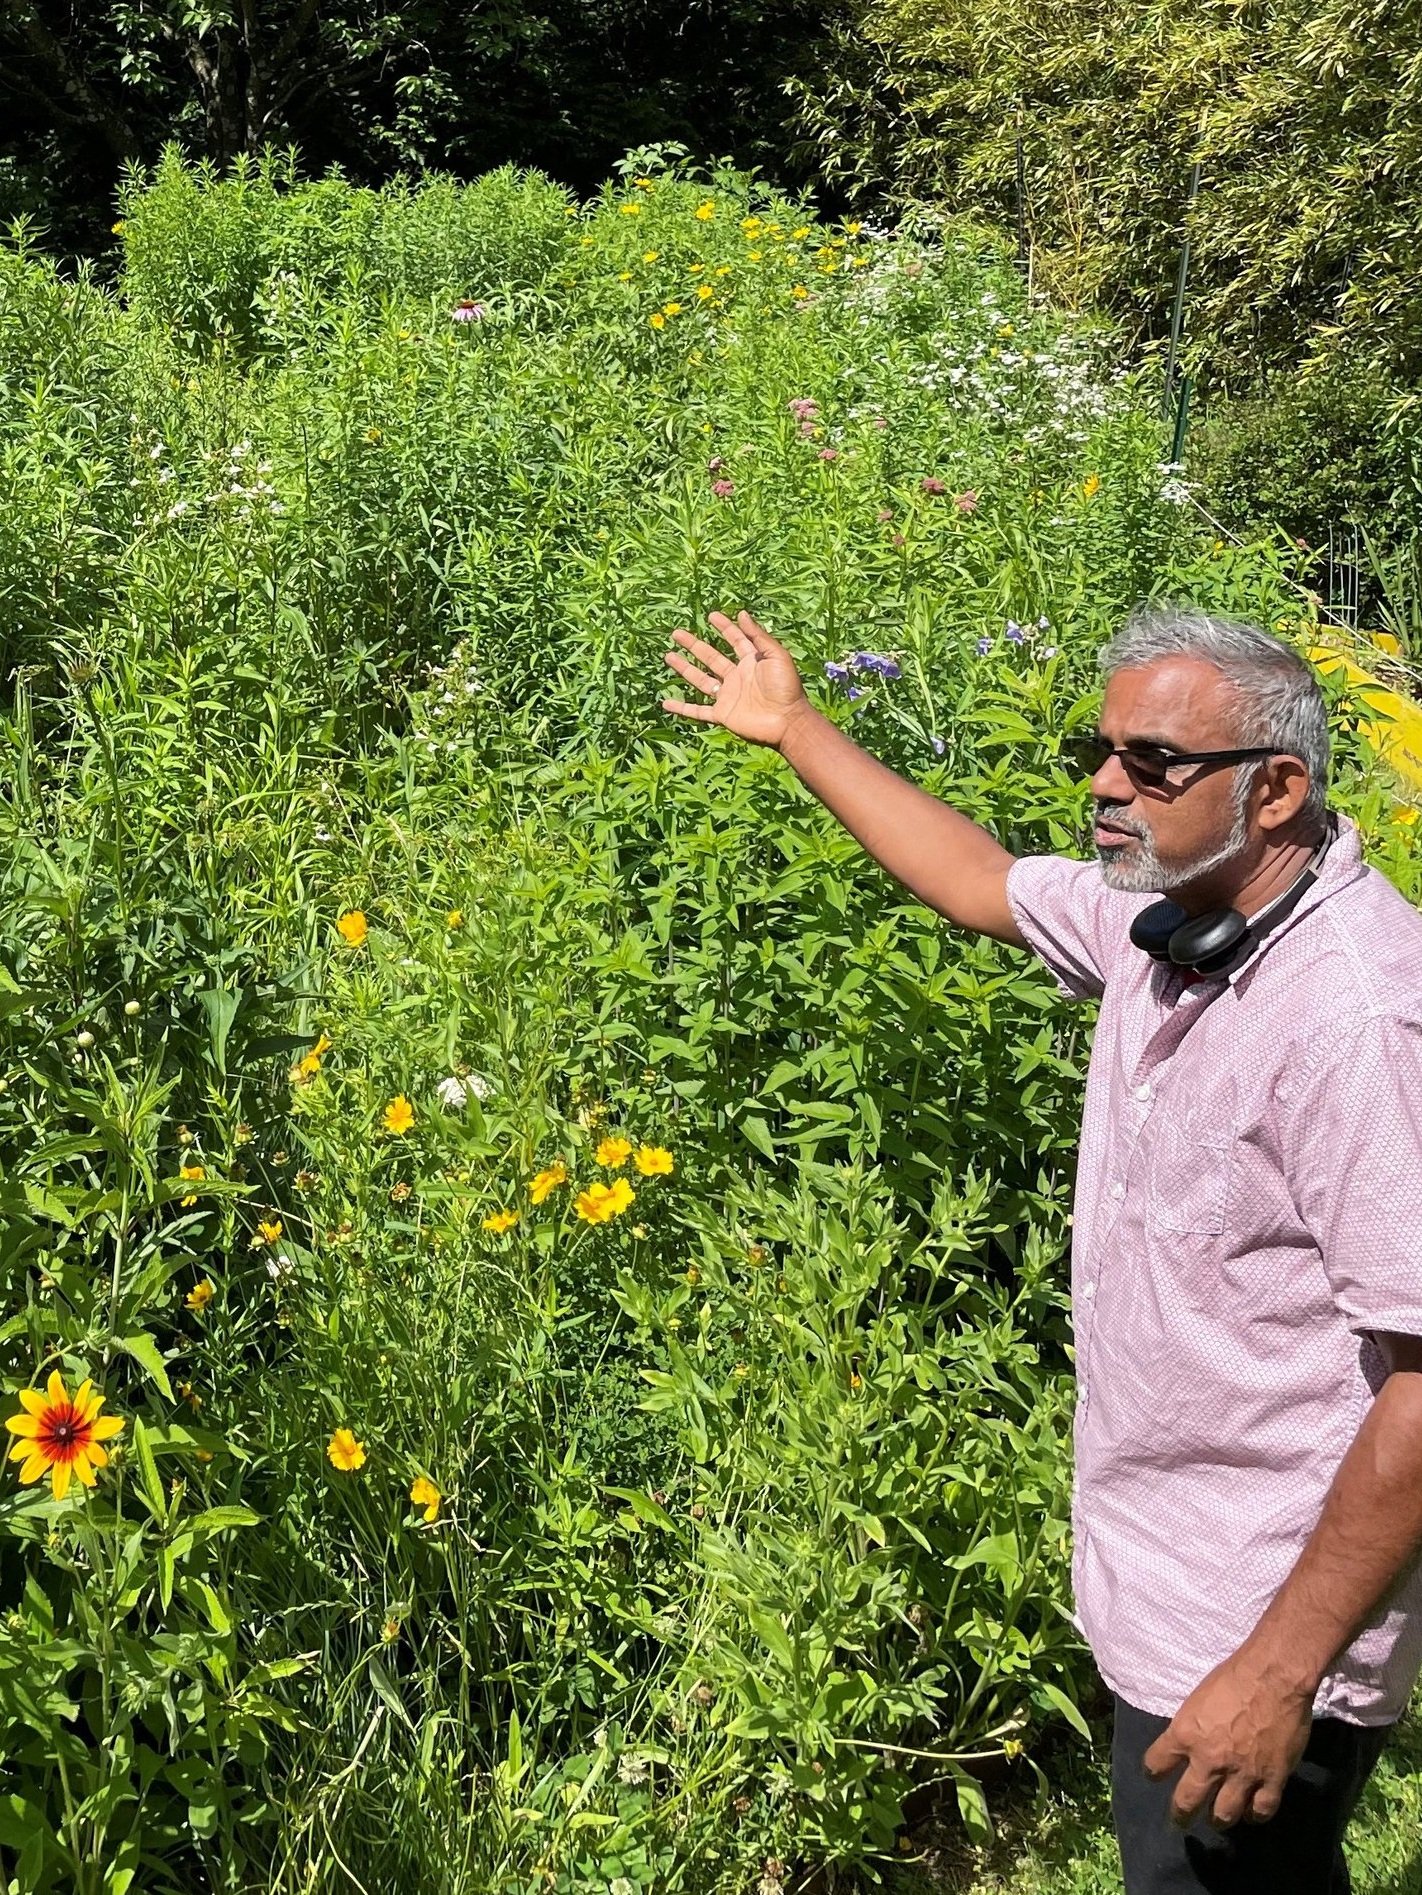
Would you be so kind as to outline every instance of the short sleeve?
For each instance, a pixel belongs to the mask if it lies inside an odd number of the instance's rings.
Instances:
[[[1100,998],[1104,991],[1110,965],[1119,956],[1140,901],[1108,891],[1098,865],[1054,856],[1030,856],[1017,859],[1007,874],[1006,891],[1010,910],[1028,944],[1052,971],[1063,994],[1079,1000]]]
[[[1422,1018],[1374,1016],[1334,1038],[1297,1085],[1284,1091],[1284,1157],[1291,1194],[1318,1248],[1337,1305],[1356,1334],[1390,1332],[1422,1337]]]

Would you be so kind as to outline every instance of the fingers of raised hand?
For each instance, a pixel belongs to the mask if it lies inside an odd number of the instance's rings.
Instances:
[[[717,676],[723,676],[736,667],[736,660],[715,646],[685,628],[677,628],[671,635],[674,641]]]
[[[1266,1818],[1253,1816],[1253,1808],[1258,1796],[1263,1793],[1254,1780],[1245,1776],[1228,1776],[1215,1795],[1210,1820],[1214,1827],[1222,1830],[1232,1827],[1243,1819],[1262,1820]]]
[[[713,696],[719,692],[721,685],[721,677],[703,670],[679,653],[667,652],[664,656],[665,662],[689,683]]]

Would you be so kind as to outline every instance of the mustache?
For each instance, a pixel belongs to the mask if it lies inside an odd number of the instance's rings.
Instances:
[[[1093,815],[1096,826],[1138,839],[1147,839],[1150,834],[1148,827],[1138,820],[1134,821],[1124,817],[1113,805],[1096,802],[1093,807]]]

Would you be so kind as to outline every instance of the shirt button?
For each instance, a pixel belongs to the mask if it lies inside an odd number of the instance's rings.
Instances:
[[[1149,1101],[1152,1096],[1152,1087],[1147,1083],[1143,1083],[1136,1088],[1135,1093],[1136,1099],[1140,1101]]]
[[[1088,1301],[1094,1298],[1096,1292],[1094,1283],[1088,1282],[1083,1285],[1082,1292],[1083,1299]]]
[[[1123,1182],[1117,1181],[1111,1187],[1110,1194],[1113,1199],[1120,1199],[1124,1197],[1126,1188]]]

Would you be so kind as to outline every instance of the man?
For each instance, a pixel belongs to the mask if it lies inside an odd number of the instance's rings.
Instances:
[[[665,661],[711,702],[662,701],[665,709],[773,747],[887,871],[953,924],[1038,953],[1069,997],[1102,999],[1088,1079],[1075,1205],[1072,1267],[1077,1379],[1073,1581],[1079,1621],[1115,1700],[1112,1802],[1129,1895],[1204,1889],[1248,1895],[1338,1895],[1350,1885],[1340,1842],[1349,1814],[1422,1665],[1422,916],[1361,859],[1357,829],[1326,811],[1328,736],[1324,703],[1308,665],[1284,643],[1248,625],[1170,607],[1139,610],[1101,655],[1106,682],[1098,741],[1087,740],[1099,864],[1010,855],[985,830],[873,759],[808,702],[790,654],[747,615],[709,617],[731,651],[680,630]]]

